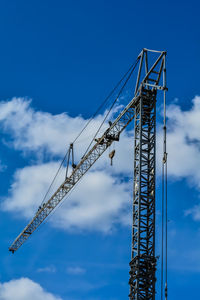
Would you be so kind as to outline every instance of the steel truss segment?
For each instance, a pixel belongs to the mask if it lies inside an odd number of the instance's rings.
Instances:
[[[82,177],[106,150],[115,140],[119,140],[120,135],[123,131],[133,119],[135,115],[135,104],[138,100],[138,97],[134,97],[130,102],[125,108],[119,115],[109,128],[107,129],[99,140],[80,162],[73,171],[72,173],[63,183],[52,196],[41,208],[36,214],[34,218],[31,221],[24,229],[9,248],[10,251],[14,253],[30,236],[38,227],[50,214],[55,208],[63,199],[73,188],[76,184]]]
[[[132,257],[130,264],[130,278],[129,282],[130,286],[130,291],[129,298],[132,300],[155,300],[155,283],[156,279],[155,274],[156,269],[155,248],[155,142],[156,120],[156,90],[151,91],[142,87],[138,101],[135,108],[135,126],[134,149],[134,183],[133,212]]]
[[[164,69],[166,56],[166,52],[164,51],[157,51],[145,49],[143,49],[140,55],[140,61],[136,83],[135,92],[135,96],[139,94],[142,86],[146,87],[153,89],[165,90],[166,88],[165,84],[167,83],[163,82],[163,85],[159,85],[160,80],[162,75],[162,73],[164,77],[166,75],[164,74],[166,70]],[[154,61],[150,68],[150,54],[151,52],[159,55]]]

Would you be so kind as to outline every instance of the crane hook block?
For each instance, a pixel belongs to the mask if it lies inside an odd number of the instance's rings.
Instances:
[[[111,167],[112,165],[112,161],[115,154],[115,150],[113,150],[113,151],[109,153],[109,157],[111,160]]]

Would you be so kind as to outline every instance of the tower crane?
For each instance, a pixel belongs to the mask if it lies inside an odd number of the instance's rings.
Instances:
[[[9,248],[12,253],[16,252],[40,225],[63,200],[67,194],[71,191],[85,174],[111,145],[115,141],[119,141],[121,134],[129,124],[134,120],[134,168],[133,191],[133,210],[132,239],[129,283],[130,287],[129,300],[140,300],[144,299],[155,300],[156,267],[157,261],[155,254],[155,191],[156,131],[156,107],[157,91],[160,90],[164,93],[164,101],[165,103],[166,83],[166,52],[146,49],[143,49],[137,58],[138,70],[135,88],[134,96],[128,104],[119,114],[116,118],[105,131],[100,138],[96,139],[94,144],[81,159],[79,163],[73,165],[70,175],[66,174],[65,180],[48,200],[39,209],[31,221],[18,236]],[[73,151],[73,144],[70,144],[70,151]],[[114,155],[113,151],[110,156],[111,161]],[[150,60],[152,53],[155,58]]]

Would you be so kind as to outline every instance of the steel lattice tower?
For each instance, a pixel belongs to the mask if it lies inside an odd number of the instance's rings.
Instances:
[[[155,248],[155,145],[156,139],[155,135],[156,117],[156,90],[152,91],[141,88],[140,96],[136,105],[135,125],[134,148],[134,183],[133,206],[133,226],[132,249],[132,259],[130,263],[130,299],[155,299],[155,273],[156,269]]]

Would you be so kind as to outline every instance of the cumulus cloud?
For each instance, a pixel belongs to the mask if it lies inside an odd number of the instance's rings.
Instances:
[[[176,104],[169,105],[167,109],[168,124],[167,139],[168,165],[168,172],[169,176],[175,180],[186,179],[188,183],[191,187],[194,187],[198,190],[200,190],[200,96],[196,96],[191,103],[191,108],[187,110],[183,110],[180,105]],[[190,216],[196,221],[200,221],[200,205],[196,205],[185,212],[185,216]],[[158,153],[161,153],[162,142],[158,144],[159,149]],[[162,134],[159,132],[158,140],[162,140]]]
[[[41,300],[62,300],[61,298],[45,291],[39,284],[27,278],[19,278],[21,279],[12,280],[4,283],[0,283],[0,300],[36,300],[34,299]]]
[[[25,167],[26,168],[19,169],[14,173],[13,183],[10,188],[9,192],[9,196],[4,200],[2,205],[2,209],[8,211],[15,211],[17,216],[23,216],[30,219],[37,210],[39,205],[41,204],[42,200],[45,195],[51,181],[55,174],[58,169],[59,164],[56,162],[51,162],[45,164],[29,166]],[[59,185],[60,181],[57,181],[54,187],[54,190]],[[64,169],[60,173],[63,174],[64,179]],[[53,192],[53,189],[50,191]]]
[[[31,107],[31,101],[23,98],[13,98],[12,100],[0,102],[0,125],[3,132],[9,136],[5,141],[8,145],[12,146],[17,150],[23,151],[23,153],[30,154],[30,153],[42,160],[49,154],[51,158],[54,157],[63,157],[66,152],[69,145],[71,143],[88,121],[81,116],[72,117],[65,113],[54,115],[46,112],[36,111]],[[116,154],[117,160],[116,158],[113,170],[115,172],[132,172],[132,166],[129,157],[133,158],[132,152],[133,142],[133,132],[127,131],[122,134],[120,143],[115,142]],[[77,141],[75,145],[75,158],[79,160],[83,154],[92,138],[102,122],[104,115],[99,114],[95,117]],[[108,158],[104,156],[96,165],[96,168],[101,167],[105,165],[105,161],[108,162]],[[104,124],[98,136],[100,136],[109,125]],[[113,112],[110,117],[112,119],[114,114],[120,109],[122,109],[122,106],[118,106]]]
[[[200,189],[200,129],[200,97],[196,96],[192,101],[192,108],[186,111],[182,110],[180,106],[174,104],[169,106],[167,110],[168,124],[167,144],[169,156],[169,175],[173,176],[177,178],[187,178],[189,182],[194,184]]]
[[[130,185],[126,182],[121,181],[118,177],[109,174],[102,170],[100,171],[95,170],[86,174],[78,185],[80,185],[70,195],[56,213],[50,221],[54,226],[68,230],[79,229],[98,230],[106,232],[110,231],[115,223],[130,223],[130,215],[128,212],[130,209]],[[2,207],[5,211],[15,212],[15,215],[22,216],[28,219],[32,217],[41,203],[42,197],[46,192],[50,182],[58,167],[57,163],[52,162],[34,166],[29,166],[19,170],[15,173],[13,186],[12,184],[9,195],[3,202]],[[64,178],[64,169],[61,169],[61,175],[51,191],[50,196]]]
[[[58,227],[64,228],[71,230],[79,228],[80,229],[97,230],[107,232],[111,231],[116,223],[130,224],[131,198],[129,183],[121,181],[118,177],[113,177],[102,171],[94,171],[86,174],[83,178],[78,187],[63,204],[62,208],[58,209],[57,216],[54,216],[54,225]]]
[[[38,155],[47,154],[60,156],[64,155],[69,144],[73,141],[80,131],[86,124],[89,121],[81,116],[73,117],[65,113],[54,115],[46,112],[36,111],[31,107],[31,101],[23,98],[14,98],[10,101],[0,102],[0,124],[4,133],[8,133],[11,138],[5,142],[10,143],[15,149],[20,150],[26,153],[31,152],[38,156]],[[100,114],[96,116],[94,120],[89,125],[86,132],[84,131],[77,143],[76,154],[80,157],[83,153],[103,119],[105,116]],[[102,133],[109,125],[104,124],[101,131]]]
[[[14,98],[10,101],[0,103],[0,123],[5,133],[12,137],[11,145],[16,149],[21,150],[27,154],[33,154],[37,157],[39,152],[39,159],[36,165],[29,166],[16,170],[13,179],[13,183],[10,188],[8,197],[5,198],[2,205],[2,209],[7,211],[14,212],[19,217],[31,218],[37,210],[47,190],[52,179],[58,168],[59,162],[53,161],[44,164],[41,159],[41,153],[48,153],[56,159],[61,158],[65,151],[66,141],[71,142],[87,121],[80,116],[73,118],[65,113],[57,115],[53,115],[49,113],[35,111],[31,106],[31,102],[22,98]],[[129,206],[130,193],[127,183],[121,181],[116,175],[121,173],[126,174],[132,173],[133,149],[133,136],[132,132],[126,132],[122,135],[120,143],[115,142],[116,155],[111,169],[108,155],[104,155],[95,165],[92,169],[92,173],[85,174],[85,177],[66,202],[53,218],[53,225],[68,230],[79,229],[100,230],[106,232],[110,231],[116,223],[130,224],[130,217],[127,213]],[[89,128],[89,133],[84,133],[75,149],[75,155],[80,157],[83,153],[82,150],[86,148],[89,140],[102,121],[104,115],[98,115]],[[59,177],[47,196],[50,196],[64,179],[65,170],[62,168]]]
[[[182,110],[180,106],[176,104],[169,105],[167,108],[167,141],[168,163],[168,174],[175,179],[187,179],[190,184],[194,185],[198,188],[200,188],[200,122],[200,97],[196,96],[192,101],[192,107],[188,110]],[[162,133],[160,129],[158,132],[158,153],[161,154],[162,152]],[[158,159],[161,161],[161,158]]]
[[[119,143],[115,143],[116,154],[113,167],[109,167],[109,159],[105,154],[95,165],[90,173],[86,174],[79,185],[53,217],[55,226],[69,230],[74,228],[84,229],[110,231],[115,223],[129,224],[130,218],[126,212],[130,210],[129,203],[131,198],[129,189],[133,188],[128,183],[120,180],[120,173],[125,177],[133,173],[133,131],[125,131],[122,135]],[[74,118],[65,113],[56,115],[48,113],[35,111],[28,100],[20,98],[14,98],[10,101],[0,103],[0,123],[5,133],[10,134],[12,138],[12,146],[27,153],[31,151],[37,156],[40,152],[49,153],[54,159],[62,156],[65,150],[65,146],[71,142],[87,121],[81,115]],[[168,126],[167,142],[168,162],[168,174],[175,179],[186,178],[189,183],[200,189],[200,113],[200,97],[196,96],[192,101],[192,107],[188,110],[182,110],[178,103],[174,103],[167,108]],[[58,167],[58,162],[45,163],[40,160],[37,165],[28,166],[16,171],[13,178],[13,183],[10,189],[8,197],[4,200],[3,209],[10,211],[18,211],[20,215],[30,219],[37,209]],[[89,138],[88,132],[83,134],[81,143],[76,145],[75,152],[80,158],[82,150],[86,147]],[[157,151],[158,161],[161,161],[162,145],[162,133],[158,129],[157,142]],[[89,135],[94,132],[101,122],[104,116],[98,115],[89,129]],[[59,184],[64,179],[64,169],[62,169],[61,181],[57,180]]]
[[[31,102],[21,98],[14,98],[10,101],[0,103],[0,120],[3,130],[11,135],[13,144],[16,149],[26,151],[37,151],[45,151],[55,154],[63,155],[66,146],[73,138],[76,135],[77,129],[83,127],[85,121],[80,117],[72,118],[65,114],[54,115],[47,113],[36,111],[33,110],[30,105]]]

